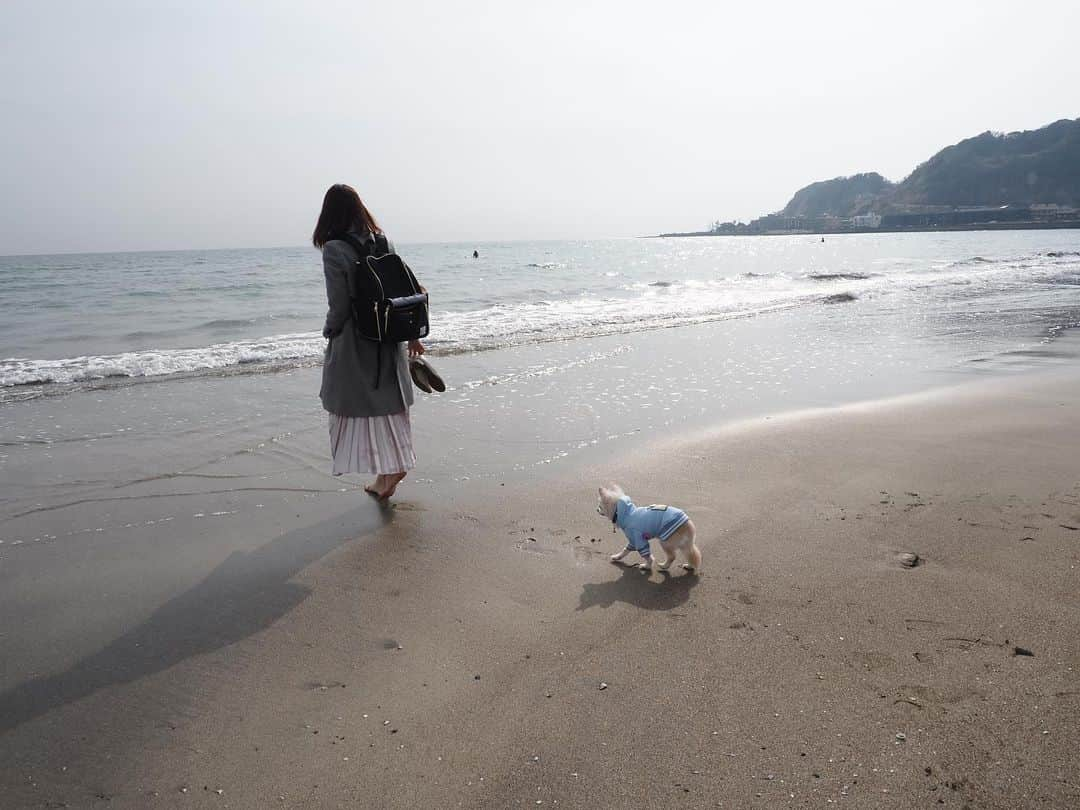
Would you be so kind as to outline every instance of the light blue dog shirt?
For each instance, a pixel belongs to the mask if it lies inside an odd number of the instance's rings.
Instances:
[[[688,517],[685,512],[677,508],[664,505],[653,505],[645,507],[636,507],[629,498],[625,496],[617,502],[614,524],[624,532],[628,539],[627,551],[634,550],[647,560],[651,557],[649,540],[655,538],[665,541],[680,527],[687,522]]]

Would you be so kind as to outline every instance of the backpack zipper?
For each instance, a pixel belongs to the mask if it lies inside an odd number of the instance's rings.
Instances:
[[[367,268],[374,278],[378,286],[380,293],[380,297],[385,300],[386,297],[384,288],[382,284],[381,280],[378,275],[370,265],[365,261]]]

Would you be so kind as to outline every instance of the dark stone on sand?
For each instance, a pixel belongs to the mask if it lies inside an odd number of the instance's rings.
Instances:
[[[918,554],[911,552],[905,552],[898,555],[898,560],[903,567],[910,568],[918,566],[922,561]]]
[[[1013,656],[1019,656],[1034,657],[1034,653],[1029,649],[1017,646],[1013,646]]]

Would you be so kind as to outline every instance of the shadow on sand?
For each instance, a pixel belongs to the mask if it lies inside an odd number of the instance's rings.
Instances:
[[[690,592],[701,580],[696,573],[662,574],[663,579],[657,583],[634,567],[622,567],[620,578],[600,583],[585,583],[576,611],[581,611],[595,606],[608,607],[617,602],[624,602],[648,610],[669,610],[685,604],[690,599]]]
[[[0,694],[0,732],[5,732],[61,706],[78,701],[102,689],[129,682],[169,668],[189,658],[221,649],[266,628],[304,600],[311,589],[289,580],[301,570],[353,538],[373,532],[389,520],[392,510],[362,507],[316,525],[287,533],[251,551],[235,551],[196,586],[163,604],[147,620],[100,650],[60,673],[29,680]]]

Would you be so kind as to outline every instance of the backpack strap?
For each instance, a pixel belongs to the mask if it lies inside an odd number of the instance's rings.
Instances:
[[[385,234],[379,233],[372,234],[372,240],[362,240],[355,232],[348,232],[334,238],[347,242],[358,254],[358,260],[370,256],[380,258],[391,253],[388,239]]]
[[[360,259],[364,258],[372,253],[372,246],[370,242],[360,239],[357,234],[348,231],[347,233],[334,237],[347,243],[356,250]]]
[[[390,252],[389,242],[385,234],[379,233],[373,234],[374,242],[374,250],[369,249],[370,255],[381,257],[389,254]]]

